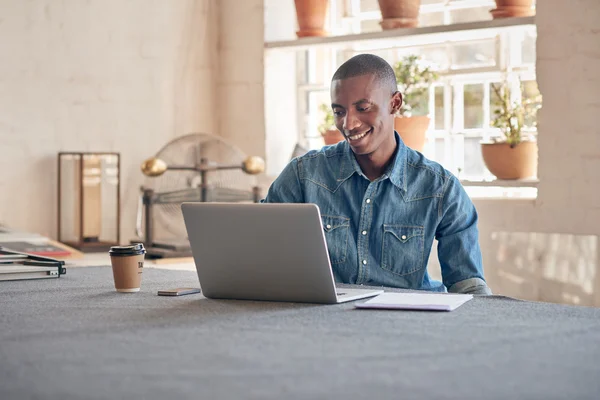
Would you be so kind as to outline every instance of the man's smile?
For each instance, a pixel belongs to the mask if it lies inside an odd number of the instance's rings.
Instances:
[[[348,140],[354,142],[359,140],[363,138],[369,134],[373,131],[373,128],[372,128],[367,131],[359,134],[355,134],[350,136],[347,136]]]

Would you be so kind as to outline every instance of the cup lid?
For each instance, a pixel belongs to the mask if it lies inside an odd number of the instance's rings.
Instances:
[[[137,243],[132,245],[126,246],[112,246],[109,251],[109,255],[114,256],[125,256],[145,254],[146,252],[145,247],[144,249],[143,243]]]

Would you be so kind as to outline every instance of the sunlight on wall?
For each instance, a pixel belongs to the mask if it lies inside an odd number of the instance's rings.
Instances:
[[[494,271],[487,270],[488,279],[497,291],[510,296],[535,300],[586,305],[595,305],[594,290],[600,280],[597,272],[598,258],[598,237],[591,235],[552,234],[536,233],[504,232],[492,232],[490,250],[495,261]]]

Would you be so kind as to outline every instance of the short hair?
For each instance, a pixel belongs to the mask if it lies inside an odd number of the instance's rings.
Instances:
[[[396,76],[392,67],[386,60],[378,56],[371,54],[360,54],[351,58],[342,64],[333,75],[332,81],[370,74],[373,74],[380,83],[382,88],[389,88],[391,94],[395,93],[398,89]]]

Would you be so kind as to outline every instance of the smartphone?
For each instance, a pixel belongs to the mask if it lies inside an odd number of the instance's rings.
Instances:
[[[158,293],[159,296],[180,296],[190,294],[200,293],[202,289],[198,288],[174,288],[176,289],[171,289],[159,290]]]

